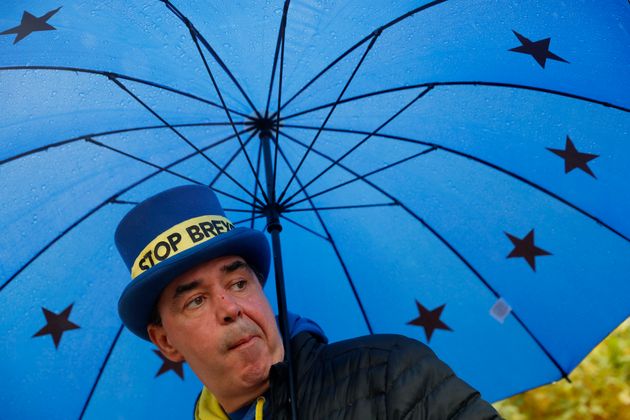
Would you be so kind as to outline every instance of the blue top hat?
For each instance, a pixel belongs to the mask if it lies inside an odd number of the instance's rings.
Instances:
[[[188,185],[170,189],[151,197],[134,207],[120,222],[115,234],[116,246],[131,273],[132,280],[123,291],[118,304],[119,315],[126,327],[139,337],[149,340],[146,329],[154,307],[162,291],[174,278],[201,263],[222,256],[237,255],[242,257],[266,279],[269,271],[270,259],[269,244],[263,233],[253,229],[234,226],[227,218],[215,194],[208,186]]]

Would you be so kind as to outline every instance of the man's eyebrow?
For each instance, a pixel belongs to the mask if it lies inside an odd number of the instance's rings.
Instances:
[[[241,260],[237,260],[229,264],[225,265],[220,270],[227,274],[228,274],[243,268],[248,269],[250,269],[250,267],[245,261]]]
[[[196,288],[200,285],[200,281],[198,280],[194,280],[194,281],[177,286],[174,293],[173,298],[174,299],[176,299],[184,293],[190,290],[192,290]]]

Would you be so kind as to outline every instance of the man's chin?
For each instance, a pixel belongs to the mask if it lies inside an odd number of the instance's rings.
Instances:
[[[236,372],[240,371],[240,377],[249,383],[254,384],[258,382],[267,380],[272,362],[271,358],[265,350],[260,340],[255,338],[252,342],[247,343],[230,351],[230,355],[235,362],[234,365]]]
[[[256,389],[260,388],[261,392],[260,393],[264,392],[268,388],[269,384],[269,377],[270,365],[265,363],[261,363],[254,366],[248,366],[244,368],[240,376],[242,381],[246,386],[248,388]]]

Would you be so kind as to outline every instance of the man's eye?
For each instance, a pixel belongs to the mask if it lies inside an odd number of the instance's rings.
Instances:
[[[234,283],[232,287],[237,290],[241,290],[245,288],[247,284],[247,281],[245,280],[241,280],[235,283]]]
[[[200,307],[204,300],[203,296],[197,296],[186,304],[186,308],[195,308]]]

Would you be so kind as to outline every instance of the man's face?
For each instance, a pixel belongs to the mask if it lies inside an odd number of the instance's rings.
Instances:
[[[152,340],[168,358],[174,361],[186,361],[210,391],[221,401],[223,396],[242,395],[264,391],[268,385],[269,368],[284,358],[284,350],[273,312],[255,275],[241,257],[229,256],[210,260],[175,278],[162,293],[157,304],[163,325],[149,325],[148,330]]]

